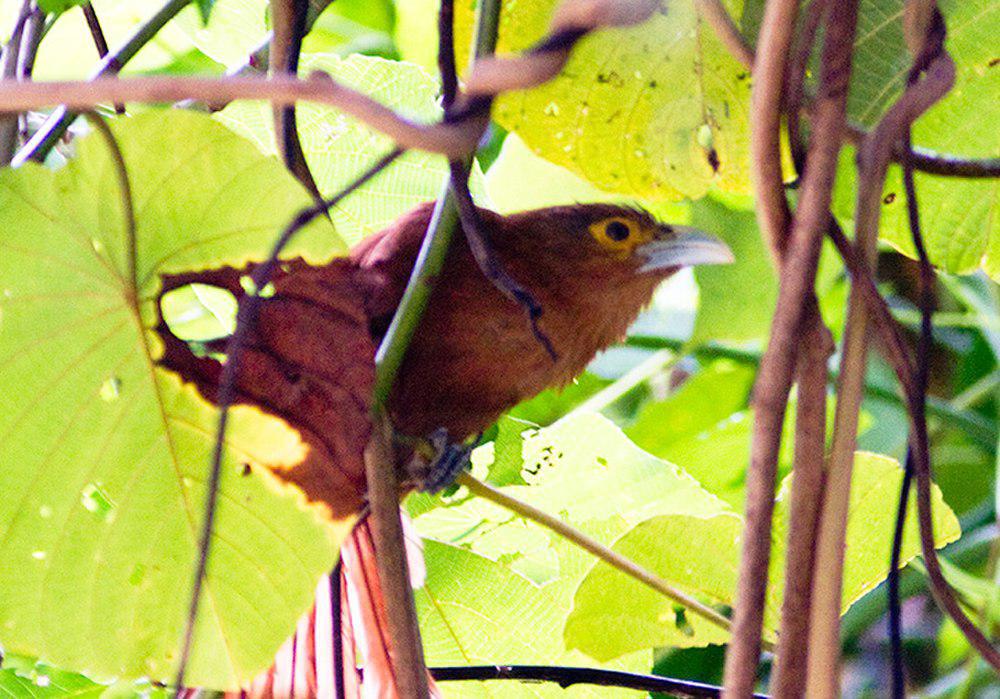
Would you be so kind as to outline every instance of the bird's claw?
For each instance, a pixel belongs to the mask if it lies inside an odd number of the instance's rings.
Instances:
[[[432,458],[424,465],[418,478],[418,489],[424,492],[437,493],[452,484],[462,470],[468,465],[470,454],[478,439],[467,443],[456,443],[451,440],[446,429],[440,427],[428,437],[427,441],[433,453]]]

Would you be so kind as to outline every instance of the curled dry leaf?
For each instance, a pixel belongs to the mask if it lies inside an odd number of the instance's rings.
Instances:
[[[300,487],[311,501],[325,503],[335,519],[358,512],[364,500],[365,482],[362,454],[370,432],[369,410],[374,376],[374,345],[358,288],[353,284],[350,261],[338,258],[328,265],[313,268],[300,260],[285,262],[273,281],[274,291],[262,305],[239,360],[233,403],[255,405],[287,422],[299,431],[308,448],[301,461],[293,464],[268,465],[278,478]],[[160,363],[196,385],[202,396],[215,404],[222,367],[217,358],[196,356],[186,343],[172,334],[161,314],[156,330],[166,346]],[[254,264],[240,270],[232,267],[164,276],[162,294],[196,282],[222,288],[239,298],[246,295],[240,281],[252,273]]]

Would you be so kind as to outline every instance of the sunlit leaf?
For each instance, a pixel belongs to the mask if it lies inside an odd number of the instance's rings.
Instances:
[[[169,679],[177,662],[202,514],[206,472],[213,445],[218,412],[175,375],[155,365],[162,348],[151,328],[158,316],[153,305],[164,273],[263,259],[277,233],[310,199],[278,163],[203,114],[166,110],[114,123],[132,183],[137,221],[134,288],[120,191],[105,143],[94,135],[78,142],[78,156],[57,173],[32,165],[0,173],[0,315],[0,492],[0,630],[6,650],[43,658],[68,669],[84,669],[94,678],[147,676]],[[264,668],[311,600],[318,576],[328,570],[347,523],[332,522],[266,473],[265,465],[293,464],[303,457],[299,435],[281,421],[244,405],[234,409],[224,462],[213,553],[188,677],[193,684],[231,688]],[[306,229],[288,252],[318,262],[344,251],[344,241],[322,220]]]
[[[749,74],[719,43],[712,30],[699,20],[692,0],[665,3],[653,17],[638,27],[597,31],[580,42],[559,77],[530,91],[507,94],[498,101],[493,115],[502,126],[521,135],[530,148],[552,162],[565,166],[603,190],[641,196],[654,200],[702,196],[712,183],[730,191],[749,191],[747,154]],[[556,0],[504,5],[501,16],[498,52],[522,51],[545,35]],[[473,3],[460,3],[457,7],[456,49],[464,57],[473,22]],[[742,2],[725,3],[738,16]]]
[[[724,642],[728,636],[687,611],[681,624],[675,604],[616,570],[597,564],[578,589],[566,629],[567,643],[601,660],[646,647]],[[741,523],[737,514],[705,518],[663,514],[639,524],[614,543],[614,549],[671,583],[710,602],[731,605],[735,597]],[[885,578],[895,520],[895,508],[885,506],[895,500],[903,475],[896,460],[858,451],[855,461],[847,528],[842,612]],[[790,481],[785,480],[776,505],[772,574],[764,627],[774,632],[782,597],[783,562],[785,558]],[[935,544],[940,547],[958,538],[960,531],[956,517],[944,503],[936,486],[933,493]],[[906,563],[920,552],[912,502],[904,537],[901,560]],[[673,642],[678,629],[687,628],[689,642]]]
[[[591,662],[579,653],[567,651],[562,644],[562,625],[567,609],[550,586],[539,587],[501,563],[495,562],[464,549],[426,540],[425,555],[428,566],[428,578],[425,585],[415,592],[426,658],[429,665],[510,664],[520,663],[533,664],[579,665]],[[554,697],[638,697],[636,691],[580,685],[564,689],[555,684],[504,683],[502,690],[477,683],[448,683],[447,697]],[[612,668],[636,672],[649,669],[645,655],[636,654],[613,663]]]

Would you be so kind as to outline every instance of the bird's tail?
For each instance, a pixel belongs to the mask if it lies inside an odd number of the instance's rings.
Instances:
[[[374,543],[369,523],[366,518],[360,522],[342,546],[338,571],[323,577],[318,585],[313,609],[300,620],[294,634],[279,650],[272,667],[262,673],[245,689],[227,694],[227,699],[336,699],[339,695],[349,699],[395,699],[400,696],[394,680],[392,649],[387,629],[387,612],[377,573]],[[424,576],[423,557],[419,541],[404,515],[404,521],[411,580],[415,587],[422,585]],[[432,699],[440,699],[441,693],[429,677]],[[335,630],[340,627],[340,647],[335,642]],[[338,695],[337,684],[343,682],[343,692]],[[339,613],[341,624],[334,623]],[[340,670],[335,666],[340,658]]]

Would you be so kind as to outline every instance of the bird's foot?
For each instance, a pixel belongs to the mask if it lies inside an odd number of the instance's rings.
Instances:
[[[460,473],[469,463],[470,453],[478,441],[478,438],[462,443],[452,442],[446,429],[440,428],[432,433],[427,439],[426,444],[429,448],[429,458],[421,459],[419,465],[411,469],[419,490],[424,492],[437,493],[451,485]]]

